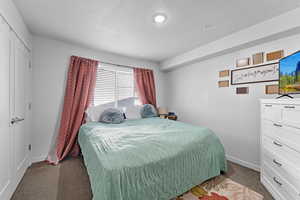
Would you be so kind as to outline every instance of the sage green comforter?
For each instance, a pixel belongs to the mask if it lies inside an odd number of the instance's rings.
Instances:
[[[165,119],[155,118],[147,118],[149,119],[129,120],[121,124],[87,123],[81,127],[79,135],[79,141],[87,170],[89,175],[93,194],[93,200],[168,200],[182,194],[196,185],[208,179],[219,175],[221,171],[226,171],[226,163],[224,149],[218,138],[213,132],[206,128],[186,124]]]

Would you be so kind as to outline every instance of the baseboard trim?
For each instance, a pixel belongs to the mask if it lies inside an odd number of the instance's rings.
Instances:
[[[235,163],[240,165],[254,170],[260,172],[260,166],[249,162],[245,161],[229,155],[226,155],[227,160],[228,160]]]
[[[243,160],[237,158],[229,155],[226,155],[227,160],[228,160],[235,163],[240,165],[254,170],[259,172],[260,170],[260,166]],[[42,162],[40,161],[45,161],[47,157],[46,155],[42,155],[40,156],[36,156],[31,158],[31,162],[33,163]]]
[[[35,163],[43,161],[45,161],[47,157],[46,155],[42,155],[40,156],[36,156],[31,158],[31,163]]]

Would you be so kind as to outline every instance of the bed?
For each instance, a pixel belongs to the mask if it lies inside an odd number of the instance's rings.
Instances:
[[[219,175],[223,171],[227,171],[224,149],[217,136],[210,129],[156,117],[152,118],[133,120],[128,120],[120,124],[107,124],[92,122],[84,124],[81,128],[79,134],[78,139],[82,152],[84,160],[90,180],[93,194],[93,200],[168,200],[174,198],[206,180]]]

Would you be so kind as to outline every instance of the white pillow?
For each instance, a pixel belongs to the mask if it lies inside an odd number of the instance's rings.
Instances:
[[[138,105],[129,105],[131,106],[127,106],[125,111],[126,119],[141,119],[141,116],[140,111],[142,106]]]
[[[110,104],[103,104],[105,105],[91,106],[85,111],[87,116],[86,118],[86,122],[98,122],[100,118],[100,116],[104,110],[110,108],[114,108],[114,106]]]

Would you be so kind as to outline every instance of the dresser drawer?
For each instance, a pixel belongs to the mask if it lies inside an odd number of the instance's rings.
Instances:
[[[262,172],[261,174],[261,181],[262,183],[268,191],[269,191],[273,198],[271,199],[278,200],[287,200],[286,198],[282,196],[284,194],[281,194],[279,190],[272,185],[272,182],[269,181],[269,177],[268,180],[265,174],[264,176]]]
[[[273,188],[278,192],[280,193],[282,197],[280,198],[287,200],[300,200],[300,196],[299,187],[298,189],[283,178],[275,171],[267,165],[265,164],[263,164],[262,171],[262,175],[268,182],[268,184],[271,184],[272,188]]]
[[[289,147],[283,143],[279,140],[274,139],[269,137],[263,136],[262,139],[262,148],[267,150],[280,157],[293,162],[295,165],[300,166],[300,153]]]
[[[263,149],[262,158],[264,164],[269,166],[277,172],[280,176],[285,178],[288,182],[295,186],[295,188],[300,188],[300,165],[295,164],[293,161],[288,161],[288,160],[284,158],[274,154],[268,150],[267,149]]]
[[[300,153],[300,129],[291,127],[284,125],[281,123],[277,123],[266,120],[263,120],[262,123],[262,134],[264,135],[272,138],[283,143],[292,148]]]
[[[271,104],[262,104],[261,109],[262,114],[262,118],[267,120],[276,121],[280,122],[282,118],[282,107],[281,105]]]
[[[300,106],[298,105],[283,105],[282,114],[282,122],[288,125],[300,128]]]

